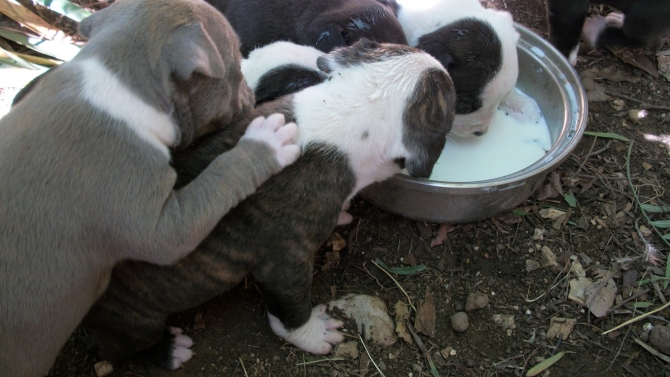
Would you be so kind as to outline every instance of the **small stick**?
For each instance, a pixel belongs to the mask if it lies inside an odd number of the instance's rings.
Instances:
[[[404,293],[408,300],[410,306],[416,312],[417,310],[413,305],[409,296],[407,293],[394,277],[388,272],[380,266],[374,261],[370,261],[381,270],[392,279],[403,293]]]
[[[649,292],[651,290],[649,289],[645,289],[645,290],[637,294],[626,299],[619,304],[609,309],[607,313],[602,318],[606,317],[613,312],[629,302],[636,299],[641,296]]]
[[[435,366],[428,350],[416,333],[411,324],[410,321],[406,319],[406,325],[421,352],[422,352],[430,365],[431,373],[435,377],[439,377],[440,375]]]
[[[670,357],[667,356],[662,354],[650,346],[636,338],[634,338],[634,341],[644,348],[646,350],[655,356],[658,357],[663,360],[667,363],[670,363]]]
[[[605,90],[605,94],[614,96],[618,97],[634,102],[641,104],[643,108],[649,109],[662,110],[666,110],[666,111],[670,110],[670,107],[654,105],[650,104],[647,103],[628,96],[612,92],[606,91]]]
[[[240,362],[244,372],[245,376],[248,377],[248,375],[242,360],[241,358],[238,358]]]
[[[602,333],[601,335],[605,335],[628,325],[643,319],[650,316],[655,313],[660,311],[668,307],[670,307],[670,302],[669,302],[664,305],[652,311],[646,313],[642,315],[631,319],[613,328]]]
[[[370,360],[373,364],[379,373],[382,377],[385,377],[384,373],[381,370],[375,362],[367,347],[363,339],[359,333],[359,338]]]
[[[315,364],[323,362],[332,361],[341,361],[346,359],[339,357],[335,357],[333,358],[327,359],[323,359],[306,362],[304,362],[296,364],[296,366],[301,366],[306,365]]]

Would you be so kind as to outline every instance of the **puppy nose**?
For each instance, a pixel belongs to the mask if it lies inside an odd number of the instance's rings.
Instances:
[[[482,136],[487,133],[486,132],[486,131],[475,131],[473,134],[478,137]]]

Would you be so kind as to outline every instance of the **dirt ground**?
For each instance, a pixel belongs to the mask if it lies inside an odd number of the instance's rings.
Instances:
[[[657,205],[670,204],[670,166],[670,83],[626,62],[606,48],[595,51],[583,49],[576,70],[590,79],[591,96],[610,94],[607,98],[589,103],[588,131],[616,133],[632,141],[629,181],[626,172],[630,142],[586,135],[572,155],[559,167],[543,189],[512,212],[479,222],[442,227],[450,231],[442,245],[430,247],[441,225],[413,221],[381,211],[357,198],[352,204],[353,223],[335,230],[347,243],[330,269],[323,268],[334,246],[327,242],[318,255],[312,295],[315,305],[351,293],[379,296],[386,304],[393,317],[396,302],[412,303],[432,312],[429,295],[434,299],[435,336],[419,335],[440,376],[525,376],[530,368],[558,352],[566,352],[543,376],[670,376],[670,364],[638,345],[648,337],[643,325],[664,326],[670,317],[668,308],[604,336],[603,332],[639,315],[660,308],[670,297],[670,289],[663,289],[663,280],[648,282],[664,276],[668,249],[644,218],[630,184],[634,186],[641,203]],[[356,323],[345,318],[348,341],[358,342],[358,356],[353,359],[309,355],[273,336],[265,316],[261,294],[250,280],[214,300],[188,312],[176,315],[169,321],[194,339],[196,356],[175,373],[140,362],[116,366],[113,376],[196,376],[381,376],[369,359],[374,361],[386,377],[433,376],[426,355],[417,346],[399,338],[391,347],[368,344],[369,356],[358,340]],[[589,279],[613,280],[616,287],[615,307],[600,319],[570,299],[569,281],[576,277],[575,262],[579,262]],[[64,349],[49,376],[95,376],[95,359],[86,352],[83,331],[77,331]],[[547,37],[544,7],[540,0],[496,0],[489,4],[512,12],[516,21]],[[491,301],[484,308],[468,312],[469,328],[460,334],[452,330],[450,317],[463,309],[468,293],[485,293]],[[397,276],[397,284],[372,262],[376,257],[395,268],[413,260],[428,267],[414,275]],[[574,320],[574,328],[566,339],[550,339],[548,332],[553,317]],[[641,108],[639,101],[659,106],[637,124],[628,116],[628,110]],[[513,316],[514,326],[506,329],[494,321],[494,315]],[[546,261],[544,246],[557,256],[557,267],[542,267]],[[655,51],[636,52],[631,57],[656,63]],[[546,218],[553,208],[566,213],[561,217]],[[667,220],[667,214],[650,213],[651,220]],[[558,190],[577,199],[573,208]],[[414,324],[416,312],[410,311],[410,323]]]

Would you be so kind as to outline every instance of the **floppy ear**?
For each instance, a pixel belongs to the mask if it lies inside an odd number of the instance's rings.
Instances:
[[[321,24],[311,25],[306,34],[304,44],[314,47],[319,50],[327,53],[338,47],[347,46],[348,32],[339,25],[332,23],[325,25],[325,26]]]
[[[183,79],[187,79],[195,72],[214,78],[224,78],[227,73],[223,58],[219,50],[214,42],[202,25],[198,22],[193,22],[179,27],[171,35],[164,52],[170,65],[172,72],[174,72]]]

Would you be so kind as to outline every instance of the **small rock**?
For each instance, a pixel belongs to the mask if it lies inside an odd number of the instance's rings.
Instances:
[[[94,367],[96,374],[99,377],[104,377],[108,376],[113,373],[113,368],[112,364],[106,361],[102,361],[95,364]]]
[[[642,119],[648,116],[648,111],[644,109],[632,109],[628,111],[629,120],[630,118],[634,123],[638,123]]]
[[[541,217],[545,219],[554,220],[558,219],[566,214],[566,212],[562,211],[552,208],[547,208],[539,211],[540,218]]]
[[[457,332],[462,332],[466,331],[469,325],[468,320],[467,314],[464,312],[458,312],[453,315],[452,314],[451,321],[452,329]]]
[[[550,248],[544,245],[541,249],[541,258],[542,264],[541,262],[542,267],[554,267],[558,266],[557,259],[556,255],[552,252]]]
[[[347,359],[353,360],[358,358],[358,341],[348,341],[338,344],[335,348],[334,353],[334,357],[341,357]]]
[[[440,351],[441,354],[444,359],[446,359],[450,357],[450,356],[454,356],[456,355],[456,351],[451,347],[448,347]]]
[[[514,320],[514,316],[512,315],[494,314],[492,317],[493,321],[495,324],[500,326],[504,329],[508,329],[511,330],[516,328],[516,326]]]
[[[670,355],[670,329],[664,326],[655,326],[651,331],[649,335],[649,339],[650,343],[656,347],[659,351],[667,355]]]
[[[366,340],[371,340],[376,344],[387,346],[394,344],[397,338],[394,332],[395,324],[388,314],[388,310],[384,301],[377,297],[366,295],[358,295],[350,294],[338,300],[327,303],[330,311],[336,306],[348,317],[354,319],[357,325],[357,328],[364,327]]]
[[[546,230],[544,229],[535,228],[533,236],[530,238],[535,241],[543,241],[544,239],[544,235],[546,232]]]
[[[648,170],[652,169],[652,165],[646,162],[642,162],[642,167],[646,170]]]
[[[614,99],[616,100],[612,101],[612,107],[617,111],[622,111],[625,106],[625,102],[621,99]]]
[[[541,268],[540,263],[534,260],[526,260],[526,268],[527,272],[531,272],[535,270]]]
[[[465,307],[465,311],[468,312],[486,307],[489,303],[489,299],[487,295],[483,293],[470,293],[466,300]]]

